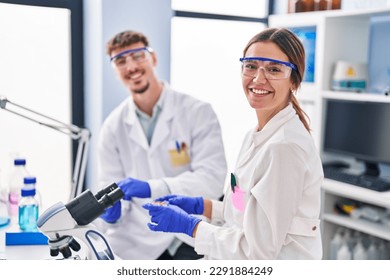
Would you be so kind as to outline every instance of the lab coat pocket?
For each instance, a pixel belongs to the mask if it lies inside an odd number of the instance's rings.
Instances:
[[[234,191],[232,194],[231,199],[232,197],[232,203],[235,209],[236,209],[241,212],[243,212],[245,208],[245,193],[239,186],[235,186]]]
[[[177,167],[188,165],[190,162],[189,152],[188,147],[183,141],[181,147],[177,147],[177,149],[173,149],[169,150],[169,156],[172,166]]]
[[[319,235],[319,228],[320,220],[318,219],[313,219],[298,217],[294,217],[289,229],[288,233],[293,235],[297,235],[309,237],[313,237],[317,236],[318,233]]]
[[[299,238],[316,237],[320,232],[319,225],[321,220],[317,219],[313,219],[298,217],[294,217],[292,223],[291,222],[290,228],[284,241],[285,246],[291,243],[292,242],[296,242],[301,239]]]

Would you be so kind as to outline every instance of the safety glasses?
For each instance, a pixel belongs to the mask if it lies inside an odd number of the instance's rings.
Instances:
[[[290,77],[292,69],[297,70],[297,67],[293,64],[289,62],[281,61],[269,58],[261,57],[244,57],[240,59],[242,66],[242,75],[253,78],[257,76],[260,68],[262,69],[267,80],[275,80],[286,79]]]
[[[116,55],[110,58],[112,65],[120,69],[122,69],[126,67],[128,60],[129,60],[134,63],[139,64],[145,61],[148,57],[153,51],[150,47],[142,47],[144,48],[139,48],[135,49],[127,50]]]

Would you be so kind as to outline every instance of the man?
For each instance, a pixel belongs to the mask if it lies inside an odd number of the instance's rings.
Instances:
[[[196,259],[201,257],[193,251],[193,240],[183,234],[170,235],[149,231],[147,224],[150,220],[147,212],[142,205],[163,195],[173,194],[182,194],[217,198],[221,197],[226,174],[226,162],[219,122],[211,106],[192,97],[172,90],[167,83],[159,80],[154,72],[157,62],[157,56],[149,46],[148,40],[141,32],[125,31],[114,36],[107,44],[107,51],[116,74],[132,95],[121,103],[105,120],[100,134],[98,156],[99,182],[101,188],[115,181],[125,194],[124,199],[108,209],[102,216],[104,223],[103,231],[116,255],[123,259]]]

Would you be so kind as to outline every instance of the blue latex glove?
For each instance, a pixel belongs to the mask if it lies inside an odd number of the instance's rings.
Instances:
[[[124,193],[124,200],[130,200],[134,197],[141,198],[147,198],[151,197],[151,192],[149,184],[147,182],[135,179],[129,177],[125,179],[118,182],[117,184]]]
[[[178,233],[184,233],[192,237],[194,228],[201,220],[198,218],[190,215],[176,205],[159,205],[151,203],[148,203],[142,206],[148,210],[151,217],[151,222],[153,223],[148,223],[148,227],[153,231],[171,232]]]
[[[121,203],[122,202],[118,201],[113,206],[106,209],[105,210],[105,211],[100,217],[104,220],[109,223],[114,223],[120,218],[121,214]]]
[[[202,215],[204,211],[204,201],[202,197],[190,197],[186,196],[176,195],[172,194],[174,195],[169,195],[156,199],[156,201],[166,201],[170,204],[178,206],[189,214],[198,214]]]

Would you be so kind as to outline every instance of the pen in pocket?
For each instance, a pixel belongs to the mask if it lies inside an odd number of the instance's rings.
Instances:
[[[234,174],[232,172],[231,174],[231,189],[233,193],[235,192],[235,188],[237,184],[236,183],[236,179]]]

